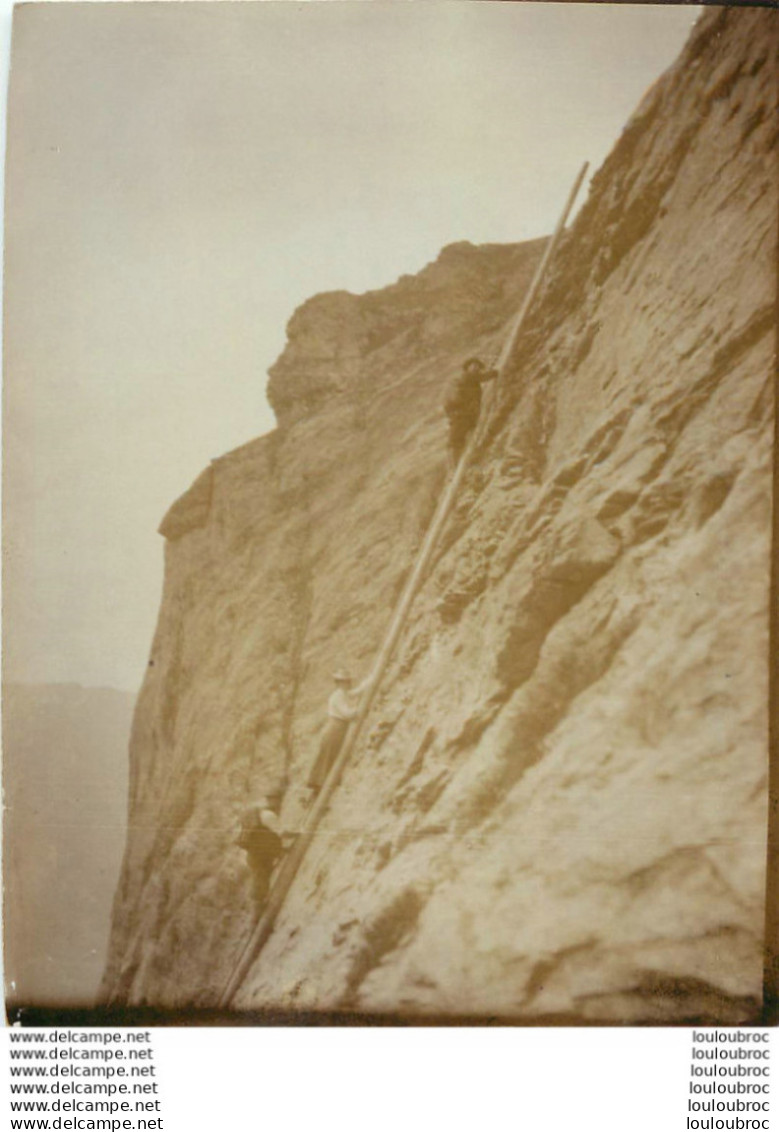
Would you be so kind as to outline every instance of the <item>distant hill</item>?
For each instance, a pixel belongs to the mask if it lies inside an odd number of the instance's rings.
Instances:
[[[3,773],[5,800],[3,851],[4,895],[4,964],[8,1004],[30,1005],[89,1004],[95,997],[105,958],[111,905],[125,841],[127,797],[127,750],[135,696],[124,691],[67,685],[5,685],[3,692]]]

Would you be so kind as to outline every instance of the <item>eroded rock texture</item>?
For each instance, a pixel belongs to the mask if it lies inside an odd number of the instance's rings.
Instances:
[[[777,188],[777,12],[721,9],[705,13],[679,61],[649,93],[594,181],[589,199],[563,243],[501,387],[487,407],[477,456],[358,746],[270,937],[234,1001],[238,1009],[330,1010],[602,1021],[740,1020],[757,1017],[761,998],[766,835],[768,594],[772,457]],[[543,249],[538,242],[510,247],[452,246],[419,275],[363,297],[340,293],[312,298],[290,320],[288,346],[270,376],[279,429],[214,463],[165,517],[166,582],[150,668],[137,708],[131,750],[131,826],[104,989],[118,1003],[214,1005],[253,923],[248,870],[235,838],[237,814],[249,795],[285,781],[284,823],[296,829],[304,814],[302,783],[314,758],[332,671],[340,662],[365,673],[375,656],[445,478],[441,383],[466,356],[495,352]]]

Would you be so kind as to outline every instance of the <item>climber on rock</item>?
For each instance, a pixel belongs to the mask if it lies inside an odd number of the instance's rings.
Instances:
[[[450,470],[454,471],[465,448],[469,436],[478,421],[481,405],[481,388],[484,383],[494,380],[498,377],[498,371],[494,369],[487,369],[479,358],[470,358],[463,364],[462,371],[449,382],[444,403],[444,408],[449,421],[449,448]]]
[[[252,886],[254,900],[259,913],[266,902],[273,869],[284,848],[278,813],[281,800],[278,795],[269,795],[247,805],[242,814],[238,844],[247,854],[247,860],[252,876]]]
[[[315,795],[319,792],[342,746],[348,730],[349,724],[359,713],[359,701],[361,696],[371,683],[374,676],[373,672],[358,685],[353,686],[351,674],[340,668],[333,676],[336,687],[329,697],[327,712],[327,722],[322,734],[318,754],[308,778],[308,785]]]

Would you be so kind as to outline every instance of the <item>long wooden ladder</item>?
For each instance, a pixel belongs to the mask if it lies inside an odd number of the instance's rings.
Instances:
[[[341,777],[344,768],[351,758],[381,682],[407,620],[409,613],[441,534],[452,510],[475,443],[476,433],[474,429],[435,511],[411,574],[399,599],[381,649],[373,668],[371,681],[363,694],[359,712],[310,812],[300,833],[286,857],[274,883],[263,911],[237,962],[236,966],[222,993],[219,1003],[220,1009],[228,1006],[273,930],[277,917]],[[500,378],[511,356],[516,339],[553,254],[588,167],[585,162],[575,182],[555,231],[548,243],[520,309],[512,322],[496,366]]]

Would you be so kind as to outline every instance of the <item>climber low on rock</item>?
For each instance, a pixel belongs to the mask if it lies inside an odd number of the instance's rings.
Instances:
[[[247,854],[247,860],[252,876],[253,897],[258,910],[262,908],[266,901],[273,869],[284,848],[278,813],[280,799],[275,796],[262,797],[246,806],[242,814],[238,844]]]
[[[451,471],[457,466],[470,434],[478,422],[481,406],[481,388],[484,383],[494,380],[498,377],[498,370],[488,369],[479,358],[470,358],[464,364],[460,373],[455,376],[448,385],[444,403],[444,408],[449,421],[449,451]]]
[[[371,683],[373,676],[373,672],[358,685],[352,687],[352,676],[346,671],[340,668],[333,676],[336,687],[329,697],[327,712],[328,718],[321,737],[319,751],[308,778],[308,786],[317,794],[321,788],[342,746],[350,723],[359,714],[359,701],[361,696]]]

